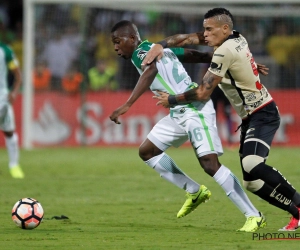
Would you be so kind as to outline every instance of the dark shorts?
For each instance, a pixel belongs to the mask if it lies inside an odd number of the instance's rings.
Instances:
[[[275,134],[280,124],[280,117],[278,109],[274,101],[257,111],[250,115],[247,119],[243,121],[241,126],[240,147],[239,151],[241,159],[249,155],[257,155],[262,157],[266,160],[268,156],[271,145]],[[243,169],[244,180],[250,181],[248,172],[247,174]]]

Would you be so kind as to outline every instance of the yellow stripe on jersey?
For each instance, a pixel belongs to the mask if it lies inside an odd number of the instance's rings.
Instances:
[[[19,67],[19,64],[17,60],[15,59],[12,60],[7,64],[9,69],[12,70],[13,70]]]

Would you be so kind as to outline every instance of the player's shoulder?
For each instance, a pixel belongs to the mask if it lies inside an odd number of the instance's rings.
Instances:
[[[12,49],[9,45],[2,42],[0,42],[0,47],[7,50],[12,50]]]
[[[141,61],[139,62],[143,61],[143,60],[147,53],[151,48],[151,46],[154,44],[152,43],[147,40],[146,40],[142,42],[133,53],[132,55],[132,59],[134,62]]]
[[[227,58],[228,56],[232,56],[233,52],[232,51],[232,46],[230,46],[230,45],[227,41],[225,42],[220,46],[216,48],[215,49],[213,55],[213,57],[219,57],[221,59]]]
[[[245,38],[239,33],[238,32],[234,32],[234,34],[229,36],[227,40],[217,48],[215,49],[214,56],[219,56],[217,55],[224,57],[225,55],[227,56],[231,55],[231,56],[236,54],[237,53],[245,47],[246,47],[248,43],[247,42]]]
[[[0,42],[0,49],[4,51],[6,55],[7,54],[12,54],[13,52],[12,48],[7,44],[6,44],[2,42]]]

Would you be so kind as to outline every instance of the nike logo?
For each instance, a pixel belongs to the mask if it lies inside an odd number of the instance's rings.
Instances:
[[[193,204],[194,203],[197,202],[198,199],[201,193],[199,193],[197,197],[194,199],[192,199]]]
[[[194,149],[196,150],[202,146],[204,144],[202,144],[197,147]]]
[[[263,221],[263,217],[259,222],[257,220],[257,226],[260,227]]]

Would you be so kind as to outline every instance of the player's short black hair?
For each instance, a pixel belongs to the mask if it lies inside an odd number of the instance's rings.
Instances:
[[[111,30],[111,33],[116,31],[118,29],[122,27],[131,26],[134,24],[130,21],[126,20],[123,20],[119,22],[114,25]]]
[[[232,21],[232,24],[234,20],[232,15],[227,9],[223,8],[215,8],[210,10],[204,15],[204,19],[207,19],[215,16],[222,15],[226,15],[230,17]]]

